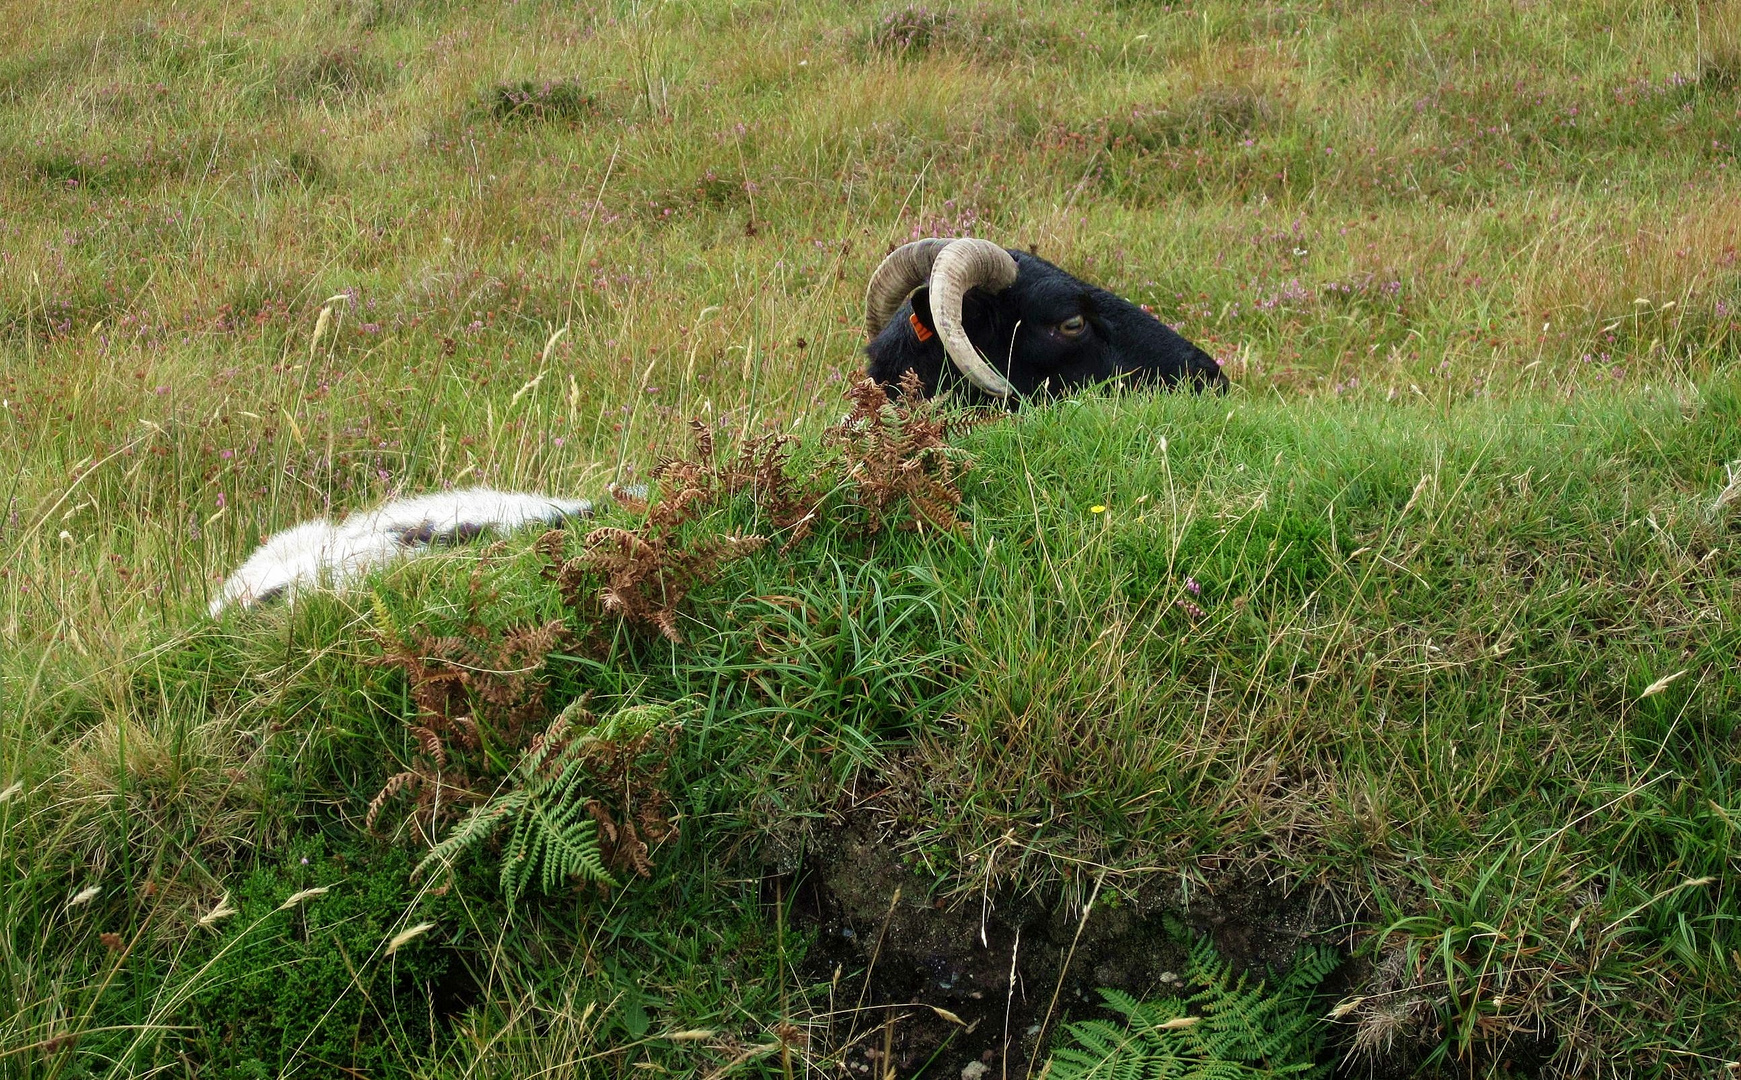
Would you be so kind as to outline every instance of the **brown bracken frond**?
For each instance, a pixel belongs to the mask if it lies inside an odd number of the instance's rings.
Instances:
[[[672,641],[683,640],[678,623],[679,607],[694,587],[714,581],[725,564],[759,549],[767,543],[766,537],[731,535],[694,536],[685,528],[745,490],[764,504],[776,525],[805,516],[797,489],[784,472],[791,436],[777,435],[744,439],[737,459],[723,467],[715,461],[713,432],[698,421],[693,424],[697,457],[662,459],[651,473],[661,495],[652,502],[615,488],[611,495],[631,513],[645,513],[645,520],[637,528],[599,527],[585,536],[581,555],[564,559],[562,538],[548,533],[538,544],[551,560],[544,576],[555,581],[569,607],[582,607],[590,597],[608,612],[655,630]]]
[[[573,561],[605,579],[596,596],[604,609],[631,621],[653,626],[672,642],[683,640],[677,625],[678,607],[694,586],[714,580],[723,564],[760,548],[767,540],[758,536],[716,536],[700,538],[686,545],[676,534],[676,518],[659,513],[668,503],[660,502],[641,529],[600,528],[585,537],[583,554]]]
[[[410,768],[393,776],[371,802],[365,823],[371,828],[393,796],[403,793],[412,798],[412,823],[432,835],[437,821],[476,803],[484,795],[474,789],[492,772],[483,752],[486,740],[505,750],[523,749],[539,721],[546,717],[544,668],[547,657],[567,640],[569,633],[560,619],[507,631],[491,642],[482,627],[474,627],[475,635],[436,637],[421,634],[409,642],[386,632],[379,634],[384,653],[370,662],[404,671],[418,716],[405,724],[417,747]]]
[[[420,773],[409,771],[403,771],[391,777],[371,801],[367,809],[365,820],[365,828],[372,831],[379,814],[394,795],[407,788],[421,783],[422,777]]]
[[[936,400],[925,398],[916,373],[908,372],[902,376],[900,397],[892,401],[884,388],[873,380],[864,380],[847,392],[854,408],[844,420],[824,433],[824,443],[838,448],[844,460],[849,503],[863,512],[859,527],[866,535],[878,532],[905,506],[912,516],[898,522],[899,528],[914,529],[927,526],[942,531],[956,531],[960,525],[958,509],[962,499],[957,480],[970,464],[964,453],[948,444],[948,439],[961,431],[996,419],[999,414],[946,414]]]
[[[788,470],[797,437],[780,433],[740,436],[734,451],[719,447],[712,427],[692,420],[693,456],[661,458],[650,475],[657,499],[613,488],[612,495],[630,513],[645,516],[637,528],[599,527],[585,536],[580,554],[567,557],[565,534],[554,529],[537,542],[549,561],[544,576],[555,582],[569,608],[597,608],[681,642],[680,607],[695,587],[715,581],[724,565],[767,545],[764,535],[708,535],[697,524],[741,495],[747,496],[763,520],[785,535],[782,554],[809,539],[820,522],[834,516],[864,536],[886,528],[959,530],[960,477],[970,463],[948,440],[963,430],[995,419],[1002,413],[954,414],[925,395],[916,374],[903,376],[900,397],[892,399],[881,385],[869,379],[847,391],[852,413],[824,434],[824,445],[836,451],[832,460],[812,463],[800,479]]]
[[[586,810],[598,822],[605,863],[614,870],[630,871],[647,878],[651,871],[650,846],[674,837],[679,830],[672,814],[671,799],[664,782],[675,748],[678,726],[671,724],[657,726],[633,738],[594,741],[582,756],[599,792],[611,792],[618,805],[613,809],[597,798],[587,804]]]

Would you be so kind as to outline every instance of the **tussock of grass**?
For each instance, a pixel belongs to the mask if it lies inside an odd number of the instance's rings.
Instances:
[[[1730,0],[1719,0],[1700,7],[1698,54],[1701,78],[1708,84],[1719,89],[1731,89],[1741,83],[1741,6]]]
[[[283,100],[295,102],[315,102],[327,107],[338,106],[383,88],[389,81],[390,71],[382,61],[366,54],[357,45],[342,45],[317,50],[291,59],[285,63],[276,80],[275,93]]]
[[[491,116],[500,121],[527,123],[558,121],[574,123],[591,118],[598,110],[597,101],[581,85],[567,81],[542,81],[525,80],[517,84],[503,84],[493,88],[486,97],[485,104]]]
[[[947,4],[935,7],[917,2],[883,11],[874,18],[863,42],[868,51],[911,60],[933,53],[958,52],[1001,60],[1018,51],[1039,51],[1055,45],[1055,32],[1047,25],[988,7],[977,8]]]

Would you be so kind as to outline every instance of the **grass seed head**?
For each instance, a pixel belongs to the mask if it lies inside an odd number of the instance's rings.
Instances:
[[[330,889],[325,886],[317,886],[297,891],[291,895],[275,910],[284,911],[292,909],[300,905],[307,900],[314,899],[326,894]]]
[[[402,947],[422,936],[435,927],[434,922],[421,922],[396,934],[389,940],[386,951],[388,955],[395,953]]]
[[[238,914],[238,910],[230,905],[230,895],[226,892],[217,905],[198,919],[197,924],[201,926],[210,926],[222,920]]]

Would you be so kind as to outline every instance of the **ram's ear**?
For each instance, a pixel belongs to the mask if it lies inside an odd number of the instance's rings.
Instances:
[[[935,324],[933,320],[929,299],[929,291],[928,287],[921,287],[910,296],[914,318],[926,329],[926,338],[935,333]]]

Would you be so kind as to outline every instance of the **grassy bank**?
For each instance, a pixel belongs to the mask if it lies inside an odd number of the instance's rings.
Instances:
[[[1734,4],[917,6],[644,4],[494,6],[383,0],[326,6],[0,5],[0,301],[0,818],[5,880],[0,1071],[10,1075],[529,1075],[541,1068],[723,1075],[894,1063],[897,1075],[959,1073],[959,1049],[1012,1024],[1011,1071],[1035,1060],[1103,985],[1160,994],[1183,962],[1162,923],[1257,972],[1313,944],[1346,959],[1317,1000],[1330,1060],[1387,1070],[1717,1073],[1741,1041],[1735,920],[1738,393],[1740,14]],[[882,252],[911,236],[968,232],[1028,247],[1144,303],[1223,359],[1238,388],[1228,399],[1066,401],[950,437],[977,465],[959,480],[961,530],[897,528],[925,508],[901,495],[876,533],[823,434],[856,374],[861,287]],[[673,526],[674,551],[726,534],[771,536],[671,608],[682,644],[590,605],[600,578],[547,579],[583,548],[536,549],[532,535],[404,568],[349,596],[210,623],[207,593],[267,532],[398,493],[484,482],[591,494],[688,448],[688,417],[720,432],[797,431],[792,477],[834,477],[829,511],[805,538],[755,484]],[[618,888],[534,882],[505,895],[494,845],[411,873],[472,799],[538,789],[521,758],[575,700],[606,724],[578,754],[602,812],[639,830],[598,850]],[[920,1037],[908,1013],[880,1059],[881,1007],[907,1000],[865,968],[944,964],[924,993],[974,1033]],[[641,509],[617,508],[608,525],[647,529]]]
[[[647,1031],[714,1030],[719,1045],[634,1045],[608,1058],[705,1071],[783,1020],[820,1005],[795,971],[806,939],[773,940],[757,875],[793,869],[835,822],[867,816],[940,902],[974,905],[985,889],[1146,898],[1156,881],[1210,898],[1259,887],[1316,890],[1334,910],[1298,931],[1363,961],[1337,1039],[1456,1061],[1493,1061],[1546,1038],[1570,1065],[1685,1067],[1677,1053],[1722,1057],[1738,1029],[1733,908],[1737,499],[1719,461],[1741,458],[1741,398],[1732,379],[1641,394],[1435,409],[1415,404],[1192,400],[1067,402],[975,431],[961,534],[884,530],[867,539],[849,507],[786,552],[770,547],[728,563],[680,608],[681,644],[590,606],[591,588],[569,609],[530,538],[398,570],[371,591],[168,633],[120,668],[40,680],[24,707],[23,795],[8,804],[11,935],[20,1042],[88,1026],[123,1030],[76,1047],[142,1042],[161,1057],[194,1037],[135,1025],[188,1023],[203,991],[227,1003],[263,964],[309,963],[285,940],[208,965],[297,888],[329,883],[310,925],[343,927],[358,955],[305,993],[352,1002],[342,1033],[418,1072],[465,1027],[526,1024],[556,987],[607,1010],[584,1045],[597,1054]],[[429,670],[468,655],[479,670],[540,672],[553,708],[582,696],[598,715],[646,702],[687,702],[667,782],[680,830],[652,848],[653,876],[601,897],[567,887],[507,909],[487,855],[442,886],[407,884],[430,799],[387,799],[371,839],[361,818],[392,775],[419,768]],[[369,988],[419,975],[381,956],[392,933],[427,920],[422,963],[467,971],[462,1017],[429,1018],[423,994],[389,1005]],[[685,525],[687,538],[777,531],[765,501],[744,495]],[[507,744],[522,698],[473,687],[476,715]],[[222,933],[192,927],[226,895],[259,895]],[[567,643],[520,635],[566,616]],[[400,652],[423,658],[415,672],[373,658]],[[104,893],[71,910],[66,899],[92,883]],[[721,967],[687,967],[708,947]],[[627,986],[642,1019],[621,1016]]]

